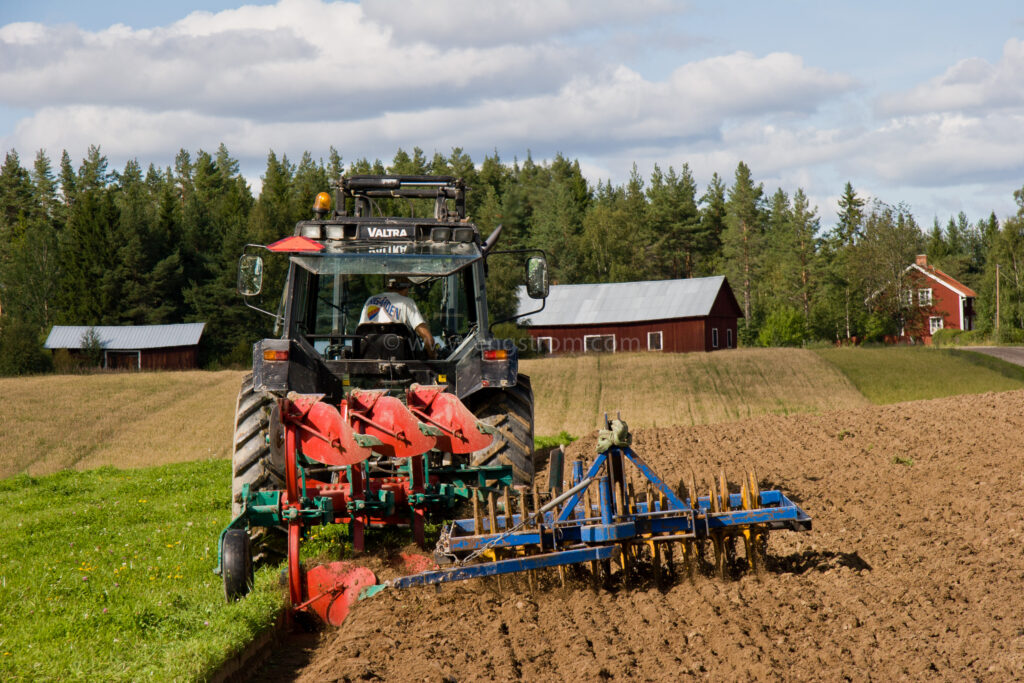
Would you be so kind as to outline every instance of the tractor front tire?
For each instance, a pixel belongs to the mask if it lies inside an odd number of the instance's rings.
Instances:
[[[534,474],[533,448],[534,442],[534,403],[530,378],[526,375],[519,375],[517,386],[501,389],[486,389],[467,398],[467,405],[480,421],[495,428],[498,432],[491,446],[471,454],[469,462],[473,465],[507,465],[512,467],[515,484],[532,485]]]

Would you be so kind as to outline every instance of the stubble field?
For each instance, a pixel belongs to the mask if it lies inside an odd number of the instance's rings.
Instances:
[[[562,431],[579,436],[598,428],[604,412],[618,413],[635,427],[706,424],[737,420],[765,414],[787,414],[815,412],[869,405],[867,401],[841,372],[813,352],[797,349],[743,349],[707,354],[678,354],[640,353],[609,356],[592,354],[570,357],[521,361],[521,370],[532,377],[535,394],[537,434],[557,434]]]

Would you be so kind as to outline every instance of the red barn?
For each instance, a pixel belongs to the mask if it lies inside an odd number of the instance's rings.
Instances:
[[[543,310],[526,316],[520,324],[528,330],[537,349],[545,353],[645,351],[689,352],[736,348],[737,322],[742,312],[725,276],[703,278],[598,284],[552,285]],[[536,302],[521,296],[520,312],[524,313],[535,307]]]
[[[901,331],[901,338],[907,340],[918,339],[930,345],[933,333],[941,329],[973,330],[975,317],[974,302],[977,294],[971,289],[935,267],[928,265],[926,254],[916,256],[916,262],[906,268],[909,277],[910,289],[902,294],[906,298],[905,305],[916,306],[922,309],[919,317]]]
[[[51,350],[66,349],[74,358],[84,355],[87,336],[90,331],[95,334],[102,349],[102,367],[109,369],[154,370],[174,370],[193,369],[198,367],[198,346],[205,323],[130,326],[56,326],[52,328],[44,347]]]

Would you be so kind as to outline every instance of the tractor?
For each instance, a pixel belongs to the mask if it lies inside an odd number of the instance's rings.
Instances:
[[[534,402],[529,377],[518,372],[518,349],[512,341],[492,337],[485,282],[489,258],[506,253],[523,261],[524,292],[542,305],[548,290],[547,262],[541,250],[496,251],[500,226],[485,240],[466,214],[466,183],[451,176],[357,175],[341,178],[331,193],[317,195],[311,219],[298,222],[292,234],[269,245],[247,245],[239,262],[238,288],[248,306],[275,318],[275,337],[254,344],[252,373],[244,376],[236,405],[232,462],[232,523],[221,536],[220,567],[228,599],[247,593],[254,561],[280,551],[292,515],[318,523],[349,523],[354,547],[361,551],[365,529],[408,524],[421,544],[425,517],[446,515],[472,497],[533,481]],[[376,323],[364,303],[401,277],[428,326],[431,344],[403,323]],[[260,298],[266,277],[276,273],[285,280],[276,312]],[[299,425],[301,436],[294,444],[286,440],[287,424]],[[408,206],[408,216],[385,215],[388,207]],[[302,485],[289,488],[297,476]]]

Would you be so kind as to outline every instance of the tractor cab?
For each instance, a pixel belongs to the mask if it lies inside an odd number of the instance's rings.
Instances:
[[[449,358],[466,338],[476,330],[481,319],[486,320],[486,310],[478,310],[474,264],[482,258],[479,247],[471,243],[417,254],[415,245],[396,253],[371,251],[374,245],[344,245],[318,255],[296,255],[291,258],[293,291],[289,336],[304,337],[322,358],[329,361],[360,359],[430,360],[424,341],[410,325],[394,321],[396,311],[390,309],[408,299],[428,328],[439,361]],[[406,295],[389,296],[389,282],[399,278],[409,285]]]
[[[317,196],[314,219],[298,223],[293,235],[268,245],[249,245],[239,264],[239,291],[248,298],[260,293],[265,270],[284,274],[283,294],[275,316],[281,337],[258,342],[253,356],[256,391],[323,393],[340,400],[350,387],[399,389],[412,384],[444,385],[461,398],[485,388],[515,386],[518,373],[517,350],[511,341],[494,339],[490,334],[485,281],[485,260],[492,251],[499,231],[485,241],[465,213],[465,186],[456,178],[429,176],[356,176],[340,179],[333,203],[327,192]],[[526,258],[526,290],[531,297],[541,299],[547,295],[547,269],[543,255]],[[396,323],[395,307],[413,311],[423,325]],[[388,284],[400,278],[409,287],[398,298]],[[431,216],[418,216],[417,200],[434,204]],[[406,202],[408,216],[385,215]],[[270,256],[284,262],[270,265]]]

